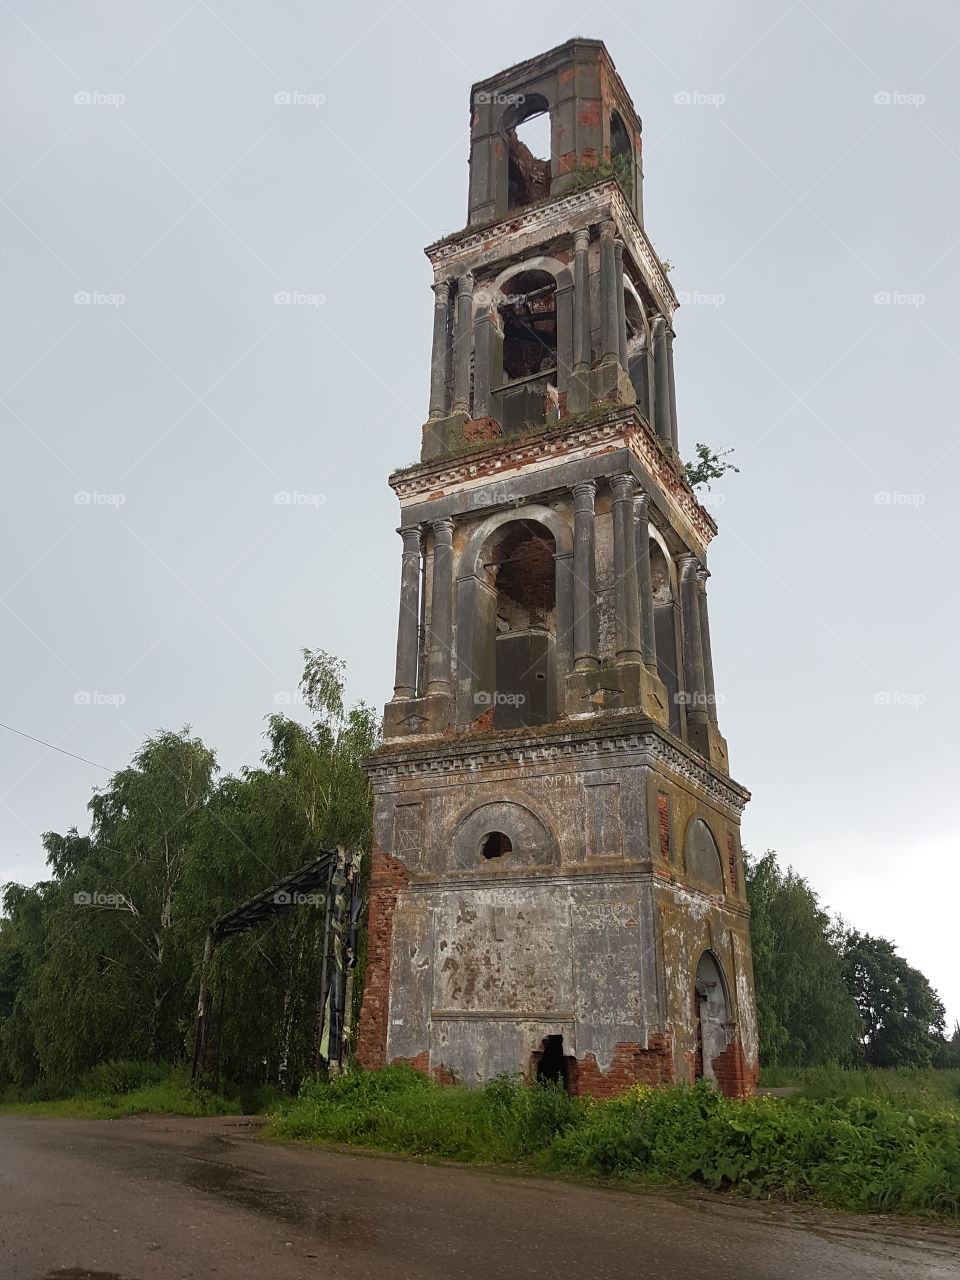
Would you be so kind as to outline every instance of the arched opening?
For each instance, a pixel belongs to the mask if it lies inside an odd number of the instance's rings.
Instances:
[[[482,565],[487,587],[494,593],[494,654],[495,688],[486,703],[492,704],[494,728],[512,728],[548,723],[555,719],[556,571],[556,541],[548,529],[537,522],[522,520],[500,525],[486,546]]]
[[[669,566],[659,543],[651,538],[650,545],[651,583],[653,596],[656,652],[658,674],[667,691],[669,706],[669,723],[672,733],[681,736],[680,696],[680,681],[678,671],[677,632],[676,609]]]
[[[722,893],[724,886],[722,862],[717,844],[709,826],[702,818],[697,817],[692,820],[688,826],[684,843],[685,870],[688,879],[696,882],[713,892]]]
[[[482,857],[489,860],[501,857],[512,852],[513,848],[512,842],[506,834],[498,831],[488,833],[484,839],[481,846]]]
[[[634,180],[633,151],[632,141],[619,112],[613,111],[610,118],[610,159],[614,173],[627,195],[632,197]]]
[[[507,144],[508,174],[508,210],[525,207],[549,196],[551,181],[551,125],[548,102],[540,95],[528,95],[522,103],[510,108],[503,118],[502,126]]]
[[[727,1028],[729,1016],[725,982],[721,967],[715,955],[710,951],[705,951],[700,958],[696,973],[694,997],[694,1009],[696,1025],[696,1043],[695,1078],[708,1080],[717,1085],[714,1063],[727,1047]]]
[[[537,269],[518,272],[502,286],[503,299],[500,306],[503,340],[502,426],[507,436],[528,424],[539,424],[551,410],[557,408],[557,325],[556,280],[549,272]]]
[[[627,341],[627,370],[637,397],[637,403],[650,425],[653,421],[651,395],[653,385],[652,354],[649,327],[637,298],[630,289],[625,289],[624,294]]]
[[[546,1036],[541,1042],[540,1048],[532,1054],[531,1061],[535,1080],[548,1083],[559,1083],[569,1091],[570,1085],[570,1056],[565,1054],[562,1034]]]

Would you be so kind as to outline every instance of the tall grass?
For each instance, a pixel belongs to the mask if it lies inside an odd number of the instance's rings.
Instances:
[[[880,1099],[900,1106],[932,1109],[960,1107],[960,1069],[911,1068],[875,1069],[842,1068],[837,1065],[805,1068],[770,1067],[762,1069],[760,1085],[770,1087],[794,1086],[800,1089],[804,1097],[823,1100],[856,1097]]]
[[[330,1141],[463,1161],[516,1163],[547,1171],[666,1184],[692,1183],[754,1196],[814,1201],[828,1207],[869,1212],[887,1211],[960,1218],[960,1114],[949,1110],[902,1109],[885,1100],[849,1097],[830,1100],[765,1098],[744,1102],[725,1099],[706,1087],[637,1088],[617,1100],[570,1099],[557,1085],[524,1086],[519,1080],[500,1079],[480,1089],[442,1088],[410,1068],[392,1067],[379,1072],[359,1073],[330,1083],[308,1082],[297,1099],[278,1108],[269,1131],[278,1138]]]
[[[240,1101],[198,1089],[193,1085],[185,1068],[177,1068],[161,1064],[123,1061],[103,1063],[85,1074],[79,1082],[76,1091],[65,1096],[62,1091],[39,1086],[0,1098],[0,1114],[55,1116],[65,1118],[110,1119],[142,1113],[194,1116],[211,1116],[233,1114],[240,1110]]]

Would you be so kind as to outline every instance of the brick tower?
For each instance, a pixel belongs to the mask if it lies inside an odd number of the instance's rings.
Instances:
[[[427,248],[435,296],[431,393],[420,462],[389,477],[401,505],[402,571],[395,693],[385,710],[384,743],[368,765],[376,804],[366,985],[357,1055],[368,1068],[399,1060],[470,1085],[505,1072],[560,1078],[573,1093],[615,1094],[633,1083],[709,1077],[727,1094],[748,1091],[756,1079],[757,1038],[738,820],[749,794],[729,777],[726,744],[718,729],[705,588],[707,546],[717,529],[686,481],[678,452],[672,342],[676,296],[642,226],[641,122],[602,42],[577,39],[473,86],[468,225]],[[550,119],[550,155],[538,158],[520,137],[527,120],[545,114]]]

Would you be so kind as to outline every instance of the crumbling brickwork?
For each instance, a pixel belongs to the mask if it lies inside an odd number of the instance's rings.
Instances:
[[[410,872],[403,863],[384,854],[378,845],[373,848],[370,881],[367,938],[367,957],[364,978],[364,990],[356,1059],[366,1070],[385,1066],[389,1008],[393,923],[399,892],[410,882]]]

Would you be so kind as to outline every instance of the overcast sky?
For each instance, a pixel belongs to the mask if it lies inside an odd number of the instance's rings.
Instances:
[[[960,878],[956,813],[957,567],[948,513],[956,507],[960,168],[960,11],[953,2],[575,4],[305,3],[12,0],[4,5],[4,228],[2,721],[106,768],[98,768],[0,730],[0,881],[43,878],[42,831],[87,826],[86,800],[152,731],[191,724],[228,771],[258,761],[265,718],[297,687],[301,647],[322,647],[348,659],[350,694],[380,705],[391,693],[400,548],[387,472],[416,458],[425,410],[433,294],[422,246],[465,223],[470,83],[577,35],[604,39],[644,123],[646,225],[685,303],[675,321],[681,451],[701,440],[733,447],[741,471],[713,488],[720,534],[710,550],[711,633],[733,775],[754,793],[743,823],[749,850],[775,849],[857,928],[891,937],[940,990],[951,1019],[960,1017],[960,977],[954,945]]]

